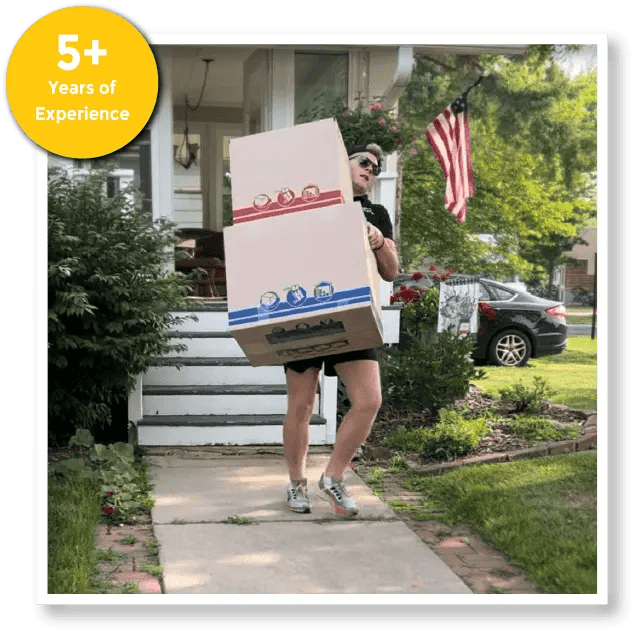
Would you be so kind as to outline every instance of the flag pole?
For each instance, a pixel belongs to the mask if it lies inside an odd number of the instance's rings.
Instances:
[[[484,75],[481,75],[470,87],[466,89],[466,91],[461,94],[466,97],[471,90],[476,87],[480,84],[484,77]]]

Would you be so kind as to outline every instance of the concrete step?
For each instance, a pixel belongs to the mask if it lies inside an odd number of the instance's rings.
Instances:
[[[240,357],[244,355],[243,351],[232,335],[229,331],[189,331],[187,332],[172,332],[169,344],[185,346],[187,349],[180,351],[170,351],[165,355],[168,357],[205,357],[209,356],[222,357]]]
[[[180,325],[173,325],[171,330],[174,332],[200,332],[204,331],[213,332],[229,332],[227,303],[219,303],[208,307],[185,310],[171,311],[171,316],[185,319]]]
[[[238,363],[237,360],[242,358],[235,358],[234,364],[213,363],[209,364],[203,363],[192,364],[184,360],[182,364],[178,366],[174,364],[164,364],[152,367],[143,376],[143,385],[254,385],[281,384],[285,383],[285,375],[282,366],[272,366],[252,367],[249,363]],[[244,358],[245,362],[249,361]]]
[[[282,432],[284,415],[280,413],[269,415],[192,415],[168,416],[146,415],[138,423],[138,443],[143,446],[168,446],[241,445],[282,444]],[[311,417],[310,428],[310,444],[315,445],[326,445],[326,419],[316,414]]]
[[[286,412],[287,406],[287,396],[285,392],[276,394],[266,393],[247,394],[225,393],[216,393],[202,394],[189,392],[185,393],[176,391],[171,394],[143,394],[143,415],[238,415],[249,414],[262,415]],[[319,399],[317,394],[313,412],[317,413],[319,409]]]

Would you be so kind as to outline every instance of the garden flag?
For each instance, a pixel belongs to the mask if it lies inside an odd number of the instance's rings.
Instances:
[[[467,92],[458,98],[440,114],[436,118],[426,129],[425,135],[439,161],[446,179],[445,207],[450,213],[454,214],[459,222],[464,222],[467,209],[466,199],[474,195],[474,181],[471,159],[470,119],[467,107]]]

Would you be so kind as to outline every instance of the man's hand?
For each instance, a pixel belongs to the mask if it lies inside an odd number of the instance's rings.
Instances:
[[[384,241],[384,237],[380,230],[370,223],[368,221],[368,237],[370,246],[374,250],[379,249],[383,245]]]

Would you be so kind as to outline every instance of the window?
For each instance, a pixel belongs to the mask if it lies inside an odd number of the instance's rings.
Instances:
[[[113,198],[119,193],[120,189],[120,176],[108,176],[106,185],[107,191],[107,198]]]
[[[348,83],[348,71],[349,57],[347,53],[327,53],[295,52],[295,123],[314,120],[313,112],[318,106],[329,105],[338,100],[347,103]]]
[[[515,292],[510,291],[503,288],[492,285],[490,285],[491,292],[495,296],[496,300],[507,300],[512,298],[516,295]]]
[[[131,195],[135,198],[135,203],[141,207],[148,217],[152,219],[152,194],[150,148],[150,129],[144,129],[133,141],[116,152],[105,157],[91,161],[91,166],[95,168],[109,167],[110,173],[107,179],[107,196],[112,197],[129,186],[134,186],[135,190]]]

